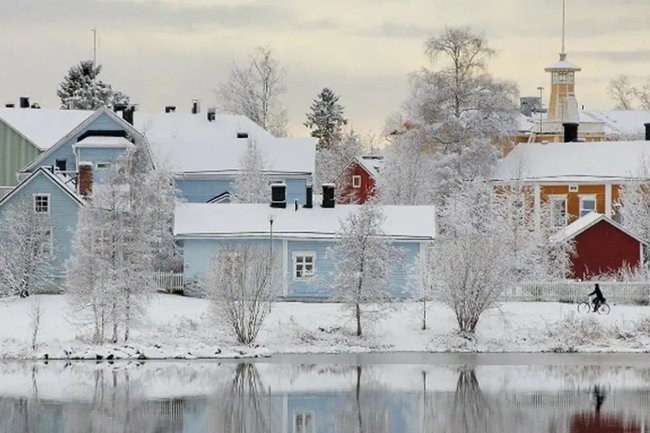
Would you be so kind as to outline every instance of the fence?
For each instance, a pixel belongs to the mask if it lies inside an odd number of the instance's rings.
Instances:
[[[594,282],[563,281],[555,282],[532,282],[522,283],[507,290],[503,295],[504,301],[536,301],[559,302],[569,302],[573,303],[585,300],[587,296],[594,288]],[[598,282],[604,295],[609,303],[645,305],[650,304],[650,282],[605,282]]]
[[[155,283],[159,290],[164,291],[168,293],[177,293],[182,294],[184,290],[184,277],[183,273],[165,272],[161,272],[154,275],[154,279]]]

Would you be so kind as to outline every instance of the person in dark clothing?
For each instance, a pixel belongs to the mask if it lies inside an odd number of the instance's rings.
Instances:
[[[600,307],[606,300],[603,295],[598,283],[597,284],[596,282],[594,291],[589,294],[588,296],[595,296],[592,302],[593,302],[593,312],[596,313]]]

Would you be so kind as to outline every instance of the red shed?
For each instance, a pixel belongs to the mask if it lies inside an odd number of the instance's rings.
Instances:
[[[552,237],[551,241],[573,240],[576,254],[572,259],[572,278],[585,279],[601,274],[617,272],[627,265],[632,268],[638,267],[643,262],[643,253],[646,243],[619,224],[604,215],[592,212],[566,226],[563,230]]]
[[[381,167],[383,163],[383,156],[377,156],[367,155],[365,156],[358,156],[350,163],[346,169],[346,174],[343,178],[343,183],[340,187],[341,195],[341,202],[344,204],[363,204],[370,198],[374,196],[377,178]]]

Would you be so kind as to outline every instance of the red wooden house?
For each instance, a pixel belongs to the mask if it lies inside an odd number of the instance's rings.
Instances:
[[[381,168],[383,164],[383,156],[378,156],[367,155],[365,156],[357,156],[347,167],[344,175],[339,182],[340,202],[344,204],[362,204],[375,195],[376,182]]]
[[[603,274],[614,273],[626,267],[635,268],[642,264],[646,242],[636,236],[616,222],[602,214],[591,212],[568,225],[563,230],[552,237],[551,241],[560,241],[573,240],[575,247],[575,254],[572,258],[572,278],[579,279],[587,279]]]

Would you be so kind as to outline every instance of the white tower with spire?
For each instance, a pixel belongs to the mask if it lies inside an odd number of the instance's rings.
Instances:
[[[551,73],[551,86],[550,99],[548,107],[548,120],[563,123],[568,122],[579,123],[578,105],[575,95],[575,72],[581,71],[580,67],[568,61],[565,46],[566,20],[566,0],[562,1],[562,47],[559,56],[559,61],[545,68],[545,71]]]

